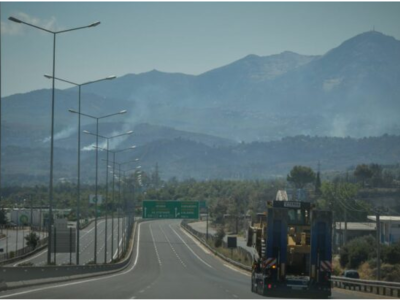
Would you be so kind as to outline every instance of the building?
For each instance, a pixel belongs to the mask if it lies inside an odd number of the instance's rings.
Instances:
[[[355,238],[368,235],[376,236],[376,223],[370,222],[347,222],[347,242]],[[345,240],[345,234],[346,226],[345,222],[335,222],[334,244],[335,247],[340,247],[344,244]]]
[[[380,228],[381,234],[380,232],[381,243],[386,244],[392,244],[398,241],[400,241],[400,217],[398,216],[380,216]],[[376,222],[376,216],[368,216],[368,219],[372,221]]]
[[[35,227],[42,227],[47,226],[49,217],[48,209],[47,207],[41,208],[43,207],[36,207],[32,208],[5,208],[6,212],[7,218],[12,225],[21,226],[30,226],[31,224]],[[72,209],[53,209],[54,218],[66,218],[70,213]]]

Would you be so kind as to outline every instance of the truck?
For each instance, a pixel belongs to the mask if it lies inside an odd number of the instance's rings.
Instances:
[[[332,211],[317,210],[311,202],[289,201],[269,201],[267,211],[263,213],[257,214],[257,220],[249,227],[247,237],[247,246],[254,247],[254,259],[251,280],[251,291],[264,296],[273,297],[283,297],[328,298],[331,294],[332,252]]]

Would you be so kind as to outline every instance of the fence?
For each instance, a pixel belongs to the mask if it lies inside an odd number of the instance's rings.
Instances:
[[[127,235],[127,244],[123,254],[119,260],[115,263],[91,265],[67,266],[46,266],[40,267],[36,266],[18,267],[0,267],[0,290],[11,289],[49,283],[62,282],[75,279],[110,274],[114,272],[118,272],[125,268],[132,262],[134,242],[138,225],[141,222],[139,221],[132,224],[128,230]]]
[[[34,248],[30,246],[26,246],[16,250],[15,249],[11,249],[11,247],[7,247],[3,248],[3,251],[9,250],[8,252],[0,254],[0,264],[12,259],[23,257],[47,244],[47,237],[43,237],[43,238],[39,240],[37,246]],[[23,233],[29,233],[31,228],[27,227],[9,227],[7,228],[2,228],[4,234],[4,231],[7,235],[10,228],[14,229],[21,230],[21,237],[23,237],[27,235]],[[23,238],[22,245],[26,242]],[[39,237],[43,235],[39,231]],[[4,237],[3,240],[7,240],[7,237]],[[38,230],[34,232],[38,233]],[[8,241],[5,242],[8,243]]]

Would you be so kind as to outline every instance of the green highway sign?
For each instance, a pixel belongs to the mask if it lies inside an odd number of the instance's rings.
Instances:
[[[195,201],[143,201],[142,218],[171,219],[199,219],[199,202]]]

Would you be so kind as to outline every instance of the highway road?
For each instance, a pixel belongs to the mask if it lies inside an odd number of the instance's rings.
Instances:
[[[3,229],[3,233],[7,235],[8,239],[5,237],[0,240],[0,248],[4,248],[4,253],[6,252],[7,244],[8,242],[8,250],[9,252],[24,248],[26,244],[25,236],[29,234],[30,230],[28,226],[25,230],[19,229],[18,231],[13,229]],[[40,236],[43,237],[45,233],[40,233]]]
[[[94,260],[94,221],[86,228],[80,231],[80,264],[86,264]],[[105,219],[98,220],[97,231],[98,236],[97,239],[97,263],[104,263],[105,237]],[[107,262],[112,261],[112,255],[115,259],[117,255],[118,231],[118,222],[117,218],[114,218],[114,253],[111,255],[111,226],[112,224],[111,219],[108,219],[107,232],[108,239],[107,240]],[[22,261],[12,264],[14,266],[23,263],[31,262],[36,266],[47,265],[47,249],[37,254],[30,257]],[[58,265],[69,264],[70,260],[70,253],[58,253],[56,256],[56,262]],[[120,233],[119,242],[121,246],[123,228],[122,227],[123,218],[120,218]],[[76,254],[72,252],[71,258],[74,265],[76,262]],[[54,255],[52,255],[52,260],[54,260]]]
[[[0,293],[0,298],[30,298],[34,299],[53,298],[116,298],[121,299],[126,298],[130,299],[141,298],[166,299],[175,298],[179,299],[196,298],[221,298],[225,299],[248,298],[263,298],[258,295],[250,292],[250,274],[246,272],[233,267],[216,257],[180,228],[180,222],[176,220],[144,221],[137,226],[133,257],[130,263],[126,269],[118,273],[104,276],[57,284],[6,291]],[[333,298],[370,298],[374,295],[346,291],[334,290]]]

